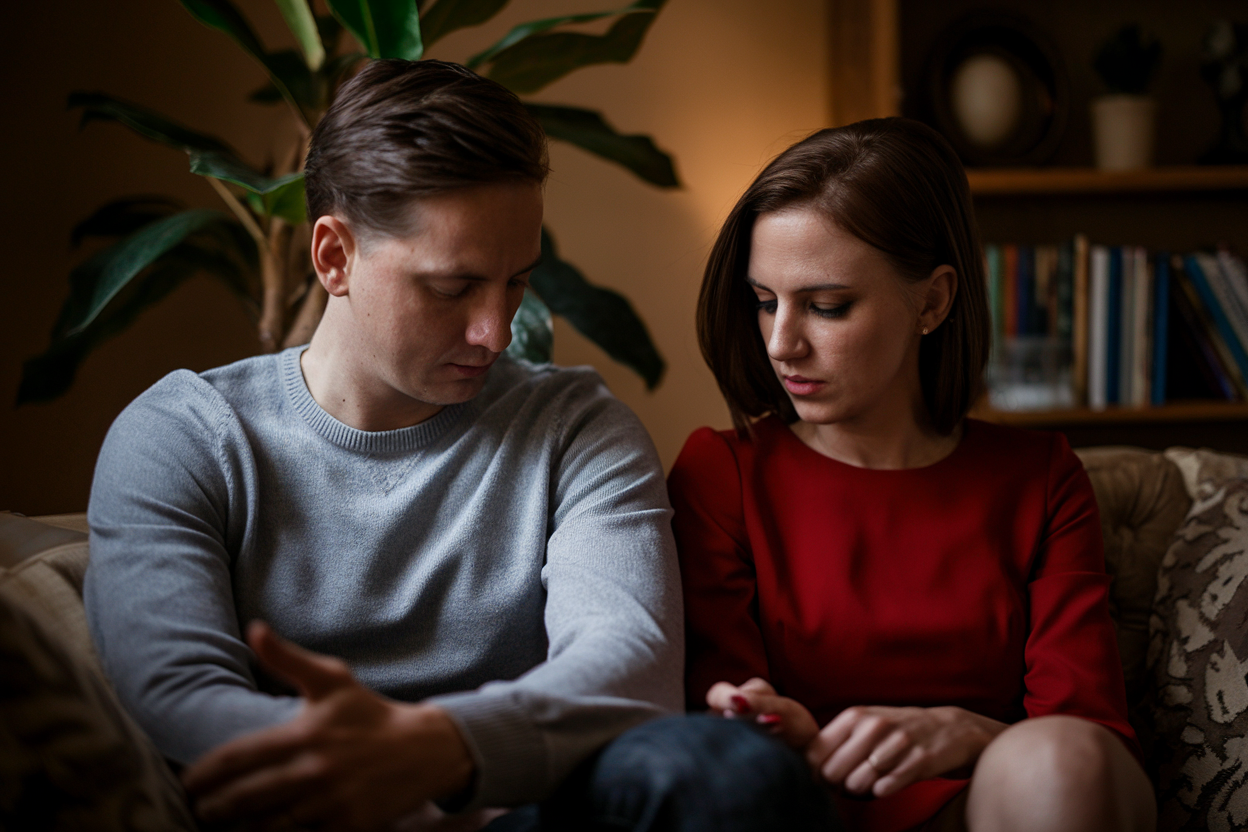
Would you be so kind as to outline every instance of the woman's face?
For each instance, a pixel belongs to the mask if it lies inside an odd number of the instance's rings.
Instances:
[[[918,366],[918,349],[925,316],[925,298],[933,278],[914,283],[905,280],[881,252],[840,228],[829,218],[813,209],[798,207],[758,216],[754,226],[747,278],[758,298],[758,324],[773,367],[803,422],[828,424],[914,413],[922,400]]]

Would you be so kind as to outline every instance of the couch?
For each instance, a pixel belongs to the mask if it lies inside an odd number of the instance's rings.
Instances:
[[[1248,458],[1178,448],[1162,453],[1126,448],[1093,448],[1079,451],[1094,487],[1101,512],[1108,572],[1112,575],[1111,612],[1116,622],[1132,719],[1144,746],[1149,773],[1157,785],[1162,829],[1235,829],[1248,822],[1248,580]],[[32,519],[0,512],[0,681],[5,693],[0,699],[0,828],[168,830],[195,829],[178,782],[153,746],[120,706],[100,668],[87,631],[80,593],[89,555],[83,514]]]

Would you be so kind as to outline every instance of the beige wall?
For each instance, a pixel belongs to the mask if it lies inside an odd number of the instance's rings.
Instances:
[[[283,143],[283,112],[245,104],[244,94],[264,81],[260,70],[221,36],[196,24],[174,0],[127,0],[121,3],[27,4],[9,11],[10,47],[2,59],[9,102],[2,116],[6,195],[0,213],[5,256],[0,324],[0,508],[34,514],[85,509],[94,458],[111,419],[137,394],[173,368],[203,369],[249,355],[259,349],[248,320],[223,289],[204,278],[189,283],[87,361],[70,393],[55,403],[12,409],[22,359],[41,351],[66,290],[65,275],[82,254],[66,250],[71,226],[105,200],[132,193],[168,193],[197,205],[215,205],[206,183],[187,172],[183,155],[151,145],[112,125],[93,125],[81,133],[62,103],[71,89],[101,89],[145,104],[196,127],[221,134],[256,162]],[[554,146],[546,216],[565,258],[578,265],[591,280],[624,291],[641,313],[670,366],[661,387],[653,393],[564,324],[556,328],[556,360],[562,364],[591,363],[600,368],[613,390],[641,415],[669,467],[688,433],[700,425],[727,426],[726,410],[696,348],[692,320],[702,265],[718,224],[760,165],[790,142],[824,124],[827,102],[825,0],[670,0],[633,64],[585,69],[543,91],[542,100],[599,108],[623,132],[647,132],[676,157],[684,189],[662,192],[575,148]],[[521,20],[618,5],[590,0],[516,0],[492,25],[451,35],[430,56],[461,60]],[[281,21],[269,0],[236,0],[271,43],[283,33]]]

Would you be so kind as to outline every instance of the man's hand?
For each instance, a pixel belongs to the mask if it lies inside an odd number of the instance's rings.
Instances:
[[[766,727],[776,736],[793,748],[803,750],[817,735],[818,727],[812,715],[804,706],[792,699],[778,695],[773,687],[763,679],[755,677],[738,686],[723,682],[716,683],[707,693],[707,703],[713,712],[732,718],[746,718]]]
[[[972,766],[988,743],[1006,728],[1006,724],[951,706],[930,708],[908,707],[854,707],[846,709],[821,730],[807,749],[807,762],[829,782],[853,794],[887,796],[919,780],[942,776]]]
[[[294,685],[306,700],[302,712],[288,723],[246,735],[210,751],[184,772],[183,780],[201,818],[206,821],[247,820],[257,829],[312,825],[339,830],[370,830],[384,827],[430,800],[453,795],[467,786],[473,770],[470,754],[456,726],[442,709],[427,705],[399,703],[380,696],[358,684],[343,661],[306,651],[277,637],[267,625],[257,622],[248,627],[247,640],[263,668]]]

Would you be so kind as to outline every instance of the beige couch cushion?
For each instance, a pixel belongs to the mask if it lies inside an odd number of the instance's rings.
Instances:
[[[1153,762],[1158,766],[1159,830],[1228,830],[1248,828],[1248,617],[1248,461],[1224,455],[1189,452],[1177,459],[1196,500],[1161,564],[1149,656],[1155,699],[1152,710],[1156,739]]]
[[[1146,665],[1150,617],[1156,592],[1158,567],[1191,503],[1179,470],[1162,453],[1130,448],[1103,447],[1077,450],[1089,475],[1097,498],[1104,540],[1107,570],[1113,578],[1110,600],[1110,610],[1118,629],[1118,640],[1129,701],[1134,709],[1142,699],[1148,684]]]
[[[149,740],[122,708],[102,672],[87,629],[80,593],[88,559],[86,536],[80,532],[50,536],[42,523],[4,514],[0,518],[0,557],[10,563],[25,555],[11,568],[0,569],[0,766],[0,815],[9,829],[192,830],[196,827],[186,808],[180,785]],[[37,541],[51,547],[30,555]]]

